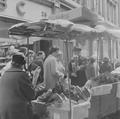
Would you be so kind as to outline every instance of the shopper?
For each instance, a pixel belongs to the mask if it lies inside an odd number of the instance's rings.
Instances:
[[[12,58],[11,68],[10,68],[5,72],[1,78],[0,83],[0,119],[30,119],[32,115],[31,116],[31,112],[28,107],[29,107],[29,102],[33,99],[35,94],[32,86],[28,76],[23,70],[23,66],[25,65],[25,59],[22,55],[18,54],[14,54]]]
[[[53,89],[56,85],[59,80],[59,78],[63,77],[65,75],[59,71],[58,72],[57,65],[57,58],[59,50],[60,49],[56,47],[52,47],[50,50],[50,54],[46,59],[44,63],[44,82],[46,89]]]
[[[63,64],[63,53],[60,51],[59,50],[57,57],[57,67],[58,71],[64,74],[65,74],[65,68]]]
[[[73,85],[77,85],[81,87],[85,85],[83,84],[85,84],[87,80],[85,71],[86,63],[86,58],[82,57],[81,54],[81,48],[80,48],[76,46],[76,47],[73,48],[73,57],[70,62],[68,66],[69,70],[70,80],[71,78],[71,84]]]
[[[36,84],[37,85],[43,82],[44,80],[44,72],[43,65],[45,57],[45,53],[43,51],[39,51],[36,56],[35,58],[29,66],[29,70],[32,74],[33,72],[33,76],[36,70],[37,72],[37,69],[36,68],[40,69],[39,75],[37,79]]]
[[[92,80],[96,77],[95,72],[95,66],[94,65],[95,59],[91,57],[90,59],[89,57],[88,63],[86,67],[86,72],[87,80]]]
[[[77,71],[77,75],[79,79],[79,86],[82,87],[84,86],[87,81],[86,71],[87,59],[88,58],[82,57],[81,57],[80,61],[81,59],[81,66],[80,64],[78,69],[80,70]]]
[[[74,55],[71,60],[69,64],[68,65],[69,71],[69,75],[71,80],[71,84],[74,85],[78,85],[79,83],[79,79],[77,75],[78,68],[76,67],[80,66],[78,64],[78,56],[76,55]]]
[[[112,66],[110,62],[109,64],[109,58],[105,57],[103,58],[103,62],[100,66],[100,70],[99,71],[102,75],[102,73],[111,72],[112,70]]]

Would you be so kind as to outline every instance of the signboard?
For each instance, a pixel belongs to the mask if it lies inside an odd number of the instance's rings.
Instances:
[[[0,4],[3,4],[3,2],[1,2],[2,1],[4,1],[4,4],[6,3],[7,6],[5,10],[1,12],[0,11],[0,16],[11,18],[20,20],[29,21],[35,22],[33,21],[39,21],[41,19],[47,19],[49,16],[50,15],[52,14],[52,8],[49,7],[44,5],[29,1],[25,0],[0,0],[0,2]],[[4,6],[6,5],[4,5],[2,5]]]
[[[5,10],[7,6],[7,2],[6,1],[8,0],[0,0],[0,11],[4,11]]]
[[[60,117],[59,113],[54,113],[54,118],[52,119],[60,119]]]
[[[23,9],[25,5],[25,2],[21,1],[16,4],[16,9],[17,13],[21,16],[24,16],[25,12]]]
[[[52,15],[48,18],[51,19],[65,19],[70,20],[78,18],[82,16],[82,8],[80,5],[80,7],[75,9],[64,12],[59,13],[59,14]]]

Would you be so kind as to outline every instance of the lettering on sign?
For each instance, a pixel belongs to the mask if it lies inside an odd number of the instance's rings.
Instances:
[[[24,10],[23,12],[23,7],[24,7],[26,3],[23,1],[21,1],[16,4],[16,9],[17,13],[21,16],[24,16],[25,12]]]
[[[7,0],[0,0],[0,11],[4,11],[7,7]]]
[[[41,15],[44,19],[45,18],[47,17],[47,13],[45,11],[41,11]]]

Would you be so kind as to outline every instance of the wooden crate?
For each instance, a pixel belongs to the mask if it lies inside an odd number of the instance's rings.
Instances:
[[[54,107],[49,107],[48,109],[50,113],[50,119],[71,119],[69,118],[70,116],[70,112],[69,103],[65,103],[67,104],[63,104],[63,106],[59,108],[57,108],[53,106]],[[80,104],[76,105],[72,105],[72,111],[71,115],[72,119],[83,119],[88,118],[88,112],[90,105],[90,103],[88,102],[81,102]]]

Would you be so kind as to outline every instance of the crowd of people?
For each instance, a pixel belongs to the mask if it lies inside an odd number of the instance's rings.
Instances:
[[[28,54],[23,51],[25,50],[19,50],[18,52],[14,53],[11,54],[12,58],[7,67],[8,68],[4,68],[1,78],[0,83],[0,119],[29,119],[33,116],[30,116],[31,112],[29,108],[30,102],[31,100],[35,99],[35,87],[40,84],[44,86],[45,86],[46,89],[53,89],[56,85],[58,82],[62,81],[67,77],[69,76],[72,85],[77,85],[81,87],[85,85],[88,80],[93,80],[98,74],[99,73],[111,72],[113,69],[112,65],[107,57],[103,58],[103,62],[99,63],[99,68],[95,66],[96,59],[92,57],[88,58],[81,56],[81,51],[82,49],[78,47],[74,47],[73,50],[73,56],[70,61],[68,65],[68,72],[66,72],[65,67],[63,61],[63,54],[58,47],[53,47],[49,49],[49,54],[47,57],[43,51],[38,51],[37,55],[32,51]],[[25,56],[29,57],[29,65],[27,65],[27,61]]]

